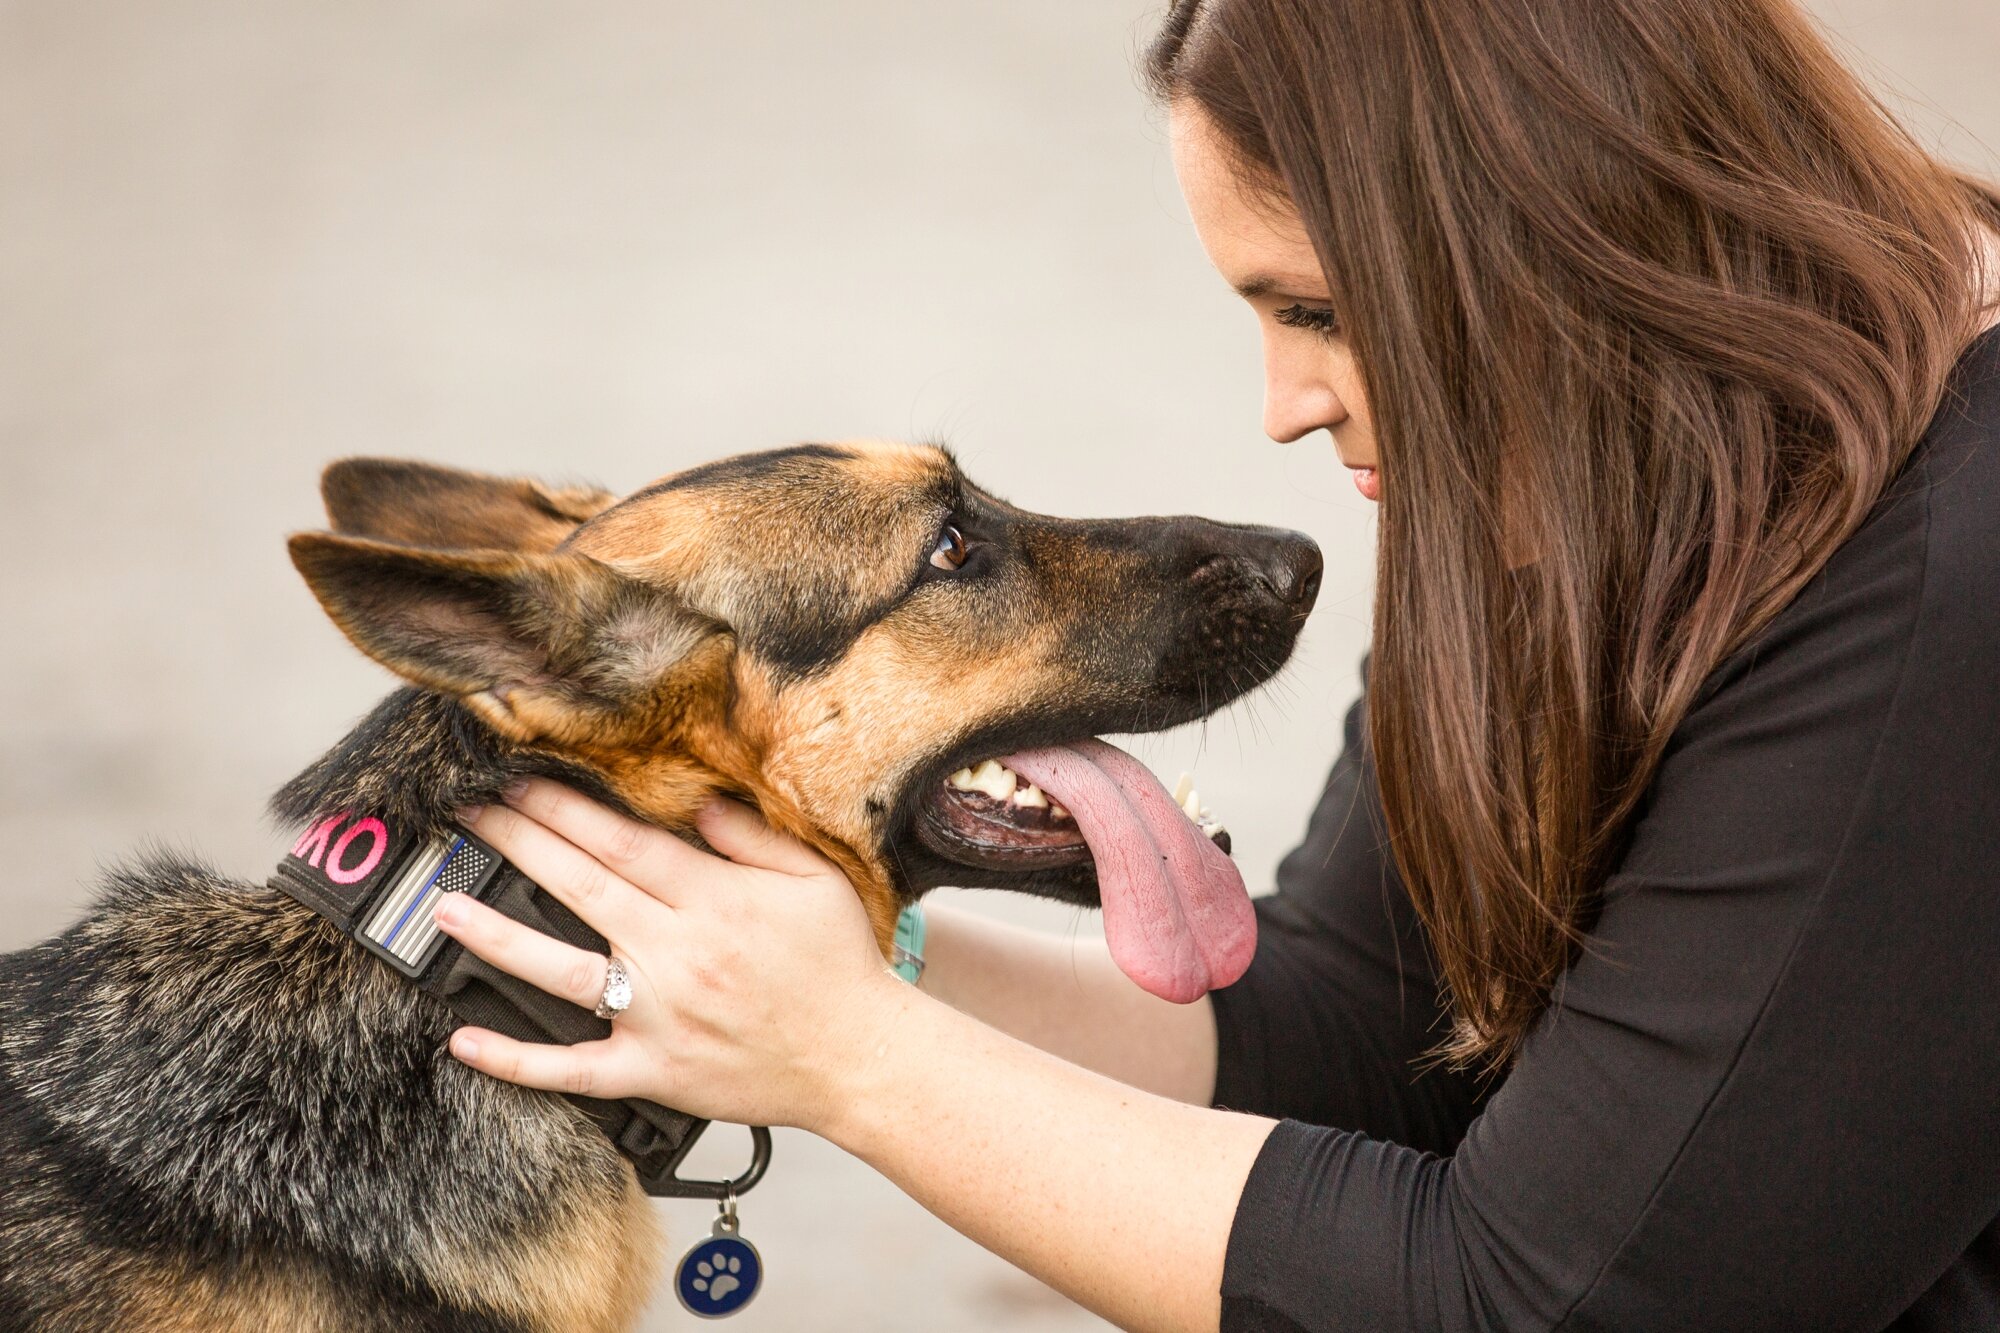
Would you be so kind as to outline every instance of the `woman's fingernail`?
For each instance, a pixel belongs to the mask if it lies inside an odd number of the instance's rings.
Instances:
[[[462,1061],[471,1061],[477,1059],[479,1052],[479,1043],[477,1038],[462,1030],[453,1035],[450,1042],[450,1048],[454,1056]]]
[[[516,802],[526,794],[529,784],[527,778],[515,778],[507,783],[501,791],[502,798],[510,803]]]
[[[465,918],[465,910],[456,894],[446,893],[442,897],[434,911],[434,916],[439,925],[447,929],[461,925]]]
[[[454,812],[455,819],[462,824],[471,824],[476,822],[483,813],[485,806],[476,804],[458,807]]]

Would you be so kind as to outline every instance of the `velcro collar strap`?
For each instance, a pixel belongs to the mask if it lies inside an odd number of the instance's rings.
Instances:
[[[324,916],[406,978],[421,981],[451,941],[437,929],[434,908],[447,892],[463,892],[485,901],[512,868],[493,849],[468,832],[451,836],[399,837],[379,818],[345,813],[318,820],[305,831],[277,870],[280,887]]]
[[[519,922],[588,951],[607,953],[606,941],[481,840],[465,832],[442,836],[396,829],[378,817],[345,812],[314,821],[279,865],[270,884],[320,915],[416,987],[441,1000],[460,1019],[528,1042],[574,1044],[609,1036],[611,1023],[493,967],[438,931],[432,913],[444,893],[466,892]],[[642,1188],[652,1196],[722,1198],[728,1189],[740,1194],[757,1182],[768,1159],[769,1134],[756,1130],[757,1157],[750,1174],[734,1182],[686,1181],[674,1173],[708,1122],[640,1098],[616,1102],[570,1096],[634,1164]]]

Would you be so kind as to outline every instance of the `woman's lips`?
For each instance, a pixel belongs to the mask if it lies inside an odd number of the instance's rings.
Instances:
[[[1380,501],[1380,480],[1376,469],[1369,467],[1358,467],[1352,469],[1356,486],[1364,498],[1371,501]]]

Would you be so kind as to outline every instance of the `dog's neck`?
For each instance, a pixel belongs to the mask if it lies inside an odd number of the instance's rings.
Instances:
[[[283,826],[300,828],[341,813],[374,816],[400,832],[447,836],[458,831],[457,810],[496,802],[509,781],[522,776],[547,776],[637,820],[667,827],[697,847],[708,848],[693,826],[691,805],[684,819],[665,821],[635,809],[592,771],[504,739],[453,698],[407,686],[386,698],[340,742],[272,796],[270,812]],[[788,823],[753,798],[780,827],[806,840],[830,858],[861,892],[879,942],[886,952],[895,932],[898,903],[885,871],[844,846],[817,837],[795,820]]]
[[[343,811],[372,815],[398,828],[437,834],[456,826],[455,811],[466,806],[493,803],[506,783],[521,776],[546,776],[570,785],[625,813],[633,813],[592,772],[502,739],[455,699],[414,688],[404,688],[389,696],[334,747],[274,794],[269,807],[274,818],[288,826],[300,826]]]

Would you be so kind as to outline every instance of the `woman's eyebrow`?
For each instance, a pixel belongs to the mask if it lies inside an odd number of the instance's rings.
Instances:
[[[1302,289],[1311,285],[1282,279],[1270,275],[1258,274],[1233,285],[1236,293],[1245,300],[1253,300],[1277,294],[1291,295],[1310,300],[1325,300],[1330,298],[1324,295],[1310,295]]]

